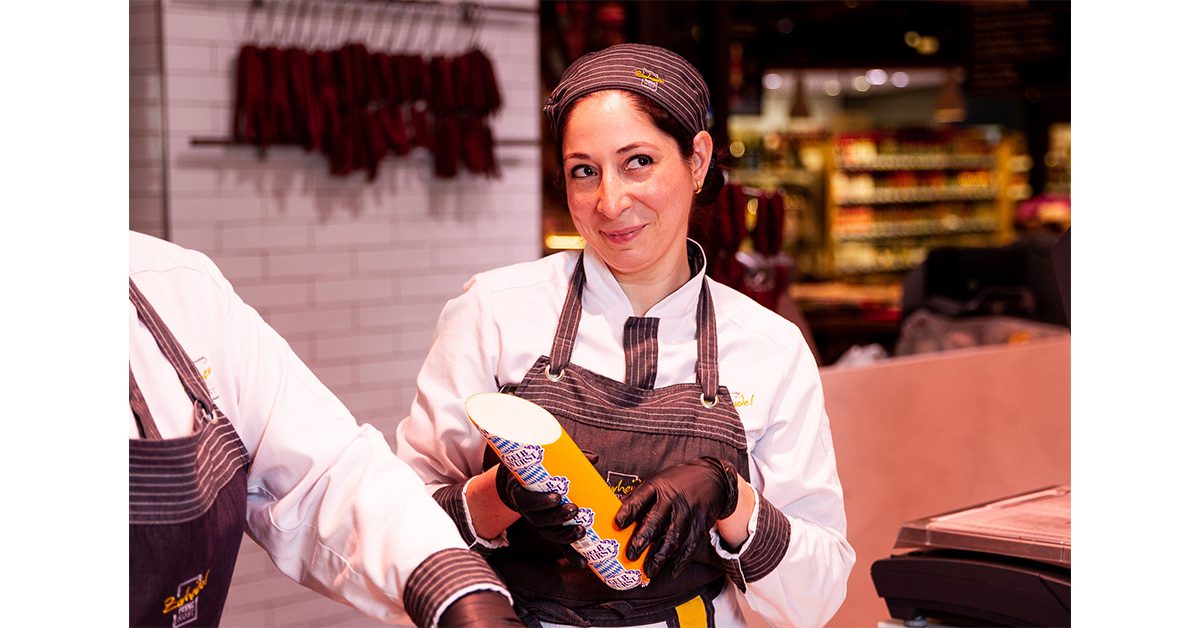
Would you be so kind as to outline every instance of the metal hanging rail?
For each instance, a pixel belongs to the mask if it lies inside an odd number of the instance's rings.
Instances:
[[[294,144],[274,144],[263,146],[248,142],[236,140],[226,137],[190,137],[190,146],[233,146],[255,148],[264,150],[271,148],[298,147]],[[493,143],[497,146],[541,146],[541,140],[534,138],[496,138]]]
[[[468,0],[464,0],[457,2],[448,2],[440,0],[322,0],[322,3],[331,4],[403,5],[408,6],[452,9],[458,11],[464,22],[471,22],[477,19],[480,12],[493,12],[503,13],[537,15],[540,10],[536,7],[507,4],[486,3],[472,2]],[[282,0],[251,0],[251,7],[256,8],[266,7],[269,1],[274,1],[278,2]]]
[[[540,13],[537,7],[508,4],[475,2],[468,0],[453,2],[441,0],[250,0],[251,9],[265,9],[272,5],[271,10],[299,2],[304,5],[322,5],[328,7],[355,5],[382,7],[412,8],[416,10],[431,9],[457,12],[461,21],[466,24],[474,24],[481,20],[481,14],[487,12],[536,16]],[[264,156],[268,146],[260,146],[226,137],[191,137],[189,142],[190,146],[229,146],[252,147],[260,150],[260,156]],[[498,147],[527,147],[540,146],[542,141],[538,138],[495,138],[494,145]],[[271,146],[276,148],[287,146],[282,144]]]

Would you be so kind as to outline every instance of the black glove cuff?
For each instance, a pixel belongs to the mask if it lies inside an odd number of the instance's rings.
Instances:
[[[707,456],[699,458],[714,468],[720,475],[724,484],[725,503],[715,517],[719,520],[727,518],[733,514],[737,507],[739,495],[739,477],[736,468],[727,461]]]

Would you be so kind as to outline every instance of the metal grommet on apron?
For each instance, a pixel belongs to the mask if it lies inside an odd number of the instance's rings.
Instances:
[[[501,390],[531,400],[551,412],[580,447],[598,453],[598,471],[619,495],[663,469],[706,455],[730,461],[745,478],[749,476],[745,431],[726,388],[718,385],[716,323],[707,279],[702,279],[697,311],[697,382],[653,388],[657,357],[657,319],[631,317],[626,326],[626,377],[631,383],[614,380],[575,365],[568,367],[581,316],[585,275],[581,251],[560,316],[550,355],[539,357],[520,384],[503,386]],[[521,519],[507,530],[508,545],[487,557],[515,596],[519,613],[526,622],[581,623],[599,626],[633,626],[664,621],[673,626],[712,626],[712,601],[723,589],[727,580],[714,549],[706,542],[677,579],[662,574],[645,587],[620,592],[606,586],[589,569],[563,556],[560,550],[542,539]],[[693,274],[699,271],[698,254],[688,245]],[[497,462],[490,449],[485,451],[485,468]]]
[[[213,402],[206,384],[187,354],[131,279],[128,293],[141,321],[146,325],[177,374],[193,405],[193,433],[179,438],[163,439],[130,367],[130,406],[142,439],[129,439],[129,555],[129,621],[131,626],[207,626],[219,624],[233,572],[246,519],[248,453],[230,422]]]

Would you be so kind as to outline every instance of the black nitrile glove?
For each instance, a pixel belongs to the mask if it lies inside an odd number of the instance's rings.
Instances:
[[[556,544],[568,545],[582,538],[586,532],[582,525],[566,525],[578,514],[578,508],[575,504],[563,501],[563,496],[556,492],[537,492],[526,489],[505,465],[499,464],[496,476],[496,486],[500,499],[505,506],[517,513],[535,528],[542,537]],[[591,463],[595,463],[596,455],[585,453]]]
[[[634,560],[648,547],[652,547],[644,563],[645,574],[651,578],[665,570],[676,578],[690,561],[692,554],[708,540],[708,533],[717,520],[730,516],[736,508],[738,500],[738,473],[729,462],[709,457],[702,457],[665,470],[645,480],[624,500],[615,517],[615,524],[622,530],[634,521],[640,522],[626,549],[627,558]]]
[[[451,603],[443,612],[437,625],[444,628],[480,627],[485,626],[521,626],[525,625],[517,616],[508,600],[500,593],[490,590],[483,590],[469,593]]]

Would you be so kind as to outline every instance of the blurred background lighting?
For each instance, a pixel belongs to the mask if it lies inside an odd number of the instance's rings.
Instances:
[[[743,142],[735,140],[729,145],[729,149],[730,153],[734,158],[738,158],[742,157],[745,153],[745,146]]]
[[[780,33],[785,34],[790,34],[794,28],[794,24],[792,20],[788,18],[781,18],[777,23],[777,28]]]
[[[872,85],[878,86],[883,85],[887,82],[888,76],[884,70],[880,69],[872,69],[867,71],[865,76],[868,82]]]
[[[951,77],[945,81],[939,91],[935,101],[935,108],[934,119],[941,124],[959,122],[965,119],[966,113],[966,106],[965,97],[957,81]]]
[[[839,81],[831,79],[824,82],[823,89],[826,94],[830,96],[838,96],[841,92],[841,86]]]
[[[772,90],[778,89],[782,86],[783,80],[782,76],[776,73],[768,73],[763,76],[763,84],[764,88]]]
[[[915,49],[922,55],[932,55],[938,51],[940,44],[939,40],[935,37],[929,36],[922,36]]]
[[[921,37],[916,31],[907,31],[904,36],[904,40],[907,45],[914,48],[920,43]]]
[[[583,249],[585,244],[584,240],[581,236],[568,234],[549,234],[544,237],[544,243],[546,247],[551,250],[562,250]]]
[[[859,75],[854,78],[852,82],[855,89],[860,92],[867,92],[870,88],[870,84],[866,77],[867,76]]]
[[[906,87],[909,83],[909,77],[907,73],[902,71],[899,71],[892,74],[891,78],[891,82],[895,87],[900,88]]]
[[[797,85],[793,95],[792,105],[789,114],[790,118],[805,118],[809,117],[810,113],[807,106],[804,85],[801,83]]]

